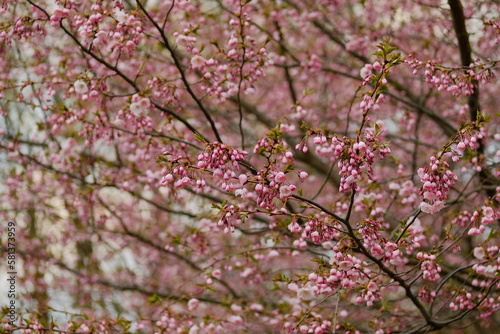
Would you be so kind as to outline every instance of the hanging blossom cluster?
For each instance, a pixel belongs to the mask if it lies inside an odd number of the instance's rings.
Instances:
[[[50,23],[53,27],[58,27],[61,20],[67,17],[71,10],[77,11],[75,16],[71,17],[71,24],[78,29],[78,34],[84,38],[81,44],[91,47],[93,51],[99,48],[100,52],[114,52],[118,51],[132,56],[135,49],[141,40],[143,28],[141,20],[132,14],[128,14],[123,11],[123,6],[118,2],[114,2],[112,11],[103,8],[104,4],[93,4],[90,8],[93,14],[84,16],[79,14],[80,9],[70,2],[67,2],[64,9],[56,8],[51,16]]]
[[[372,167],[375,157],[375,151],[378,151],[380,160],[384,158],[391,152],[387,144],[379,144],[376,138],[378,131],[367,130],[365,135],[357,140],[353,140],[345,137],[341,140],[335,135],[329,143],[327,137],[321,134],[315,137],[313,141],[316,145],[316,153],[320,156],[329,157],[333,160],[338,160],[339,175],[341,176],[341,182],[339,190],[347,193],[353,190],[359,191],[357,182],[361,179],[364,169],[371,180],[373,173]]]
[[[432,156],[428,167],[418,169],[418,174],[421,180],[424,184],[420,189],[420,195],[423,195],[424,199],[420,204],[420,208],[423,212],[431,214],[438,212],[444,208],[445,204],[444,200],[447,198],[447,194],[450,188],[454,185],[458,178],[449,168],[450,168],[449,164],[441,158],[437,158]]]
[[[436,256],[432,254],[428,254],[423,252],[419,252],[417,255],[417,259],[420,260],[424,259],[421,265],[421,269],[423,273],[423,279],[425,279],[431,281],[435,281],[439,279],[440,277],[439,273],[441,272],[441,269],[439,265],[435,262],[436,258]]]
[[[307,222],[302,235],[302,238],[311,238],[314,244],[320,244],[328,241],[332,241],[334,238],[338,238],[341,234],[336,229],[323,220],[321,220],[314,218]]]
[[[470,64],[469,68],[445,68],[437,65],[438,62],[431,61],[425,62],[418,60],[411,54],[406,57],[405,61],[413,70],[413,74],[417,75],[420,69],[425,68],[425,72],[426,82],[434,86],[440,91],[445,91],[450,93],[457,97],[463,94],[468,97],[473,94],[475,86],[473,81],[477,81],[483,84],[487,84],[493,81],[496,77],[492,69],[496,64],[493,62],[482,63],[478,57],[474,63]]]
[[[367,306],[372,306],[375,300],[381,300],[381,294],[378,286],[375,280],[369,278],[372,273],[371,269],[366,267],[367,264],[354,256],[346,253],[346,249],[341,249],[338,245],[333,247],[334,254],[331,258],[329,262],[331,266],[329,270],[320,269],[319,271],[311,273],[307,276],[308,282],[299,289],[296,283],[292,282],[288,286],[289,289],[297,292],[298,299],[309,300],[321,294],[330,295],[340,290],[349,290],[360,289],[359,295],[355,299],[355,303],[360,304],[366,302]]]
[[[247,154],[249,153],[243,150],[239,150],[218,142],[215,142],[211,144],[207,144],[205,150],[198,155],[198,162],[196,168],[202,171],[207,170],[211,171],[214,178],[221,179],[221,186],[224,190],[229,191],[233,190],[236,186],[230,181],[237,177],[234,170],[239,170],[238,162],[244,161]],[[175,188],[184,188],[194,184],[194,179],[188,175],[187,170],[195,168],[187,160],[180,156],[172,159],[168,159],[170,152],[164,152],[163,154],[171,164],[170,172],[164,176],[160,182],[161,185],[164,185],[175,180],[174,175],[179,176],[174,185]],[[195,184],[199,191],[207,185],[203,178],[198,177]]]
[[[478,210],[474,211],[470,217],[470,222],[474,225],[469,230],[467,235],[479,235],[483,234],[486,229],[486,226],[492,224],[498,216],[498,215],[491,206],[483,206],[480,214]],[[479,225],[476,224],[479,223]]]
[[[329,294],[333,293],[339,289],[350,290],[361,288],[361,292],[355,301],[359,304],[366,302],[368,306],[372,306],[375,300],[380,300],[381,296],[378,291],[378,287],[375,281],[369,278],[372,273],[371,269],[366,268],[366,264],[351,254],[346,254],[336,245],[333,249],[334,254],[330,260],[331,269],[327,272],[319,275],[316,273],[311,273],[308,278],[316,284],[313,288],[316,294]]]
[[[431,156],[429,165],[424,168],[420,168],[417,172],[423,184],[419,191],[419,195],[423,195],[424,199],[420,204],[420,208],[423,212],[431,214],[437,213],[444,208],[448,192],[459,178],[450,170],[450,166],[446,160],[451,156],[453,162],[459,161],[461,153],[468,147],[474,150],[478,144],[478,140],[482,139],[484,130],[480,127],[481,119],[478,123],[472,127],[468,126],[461,130],[457,135],[453,142],[458,142],[455,149],[445,148],[445,152],[437,156]],[[481,171],[481,168],[478,164],[476,171]],[[476,156],[473,160],[477,162]]]
[[[287,175],[291,172],[292,168],[290,168],[294,163],[293,153],[288,150],[288,144],[280,139],[285,133],[280,132],[280,127],[270,131],[267,135],[258,141],[254,147],[253,154],[264,156],[270,163],[266,168],[258,172],[256,176],[252,182],[256,183],[255,187],[255,191],[257,195],[255,199],[260,207],[270,210],[275,210],[277,207],[276,197],[282,201],[292,196],[298,186],[291,184]],[[296,171],[300,181],[302,182],[308,177],[308,173],[304,171]]]
[[[300,333],[312,333],[319,334],[328,333],[328,328],[331,328],[332,324],[332,322],[328,320],[326,320],[320,321],[316,320],[314,321],[308,325],[301,325],[299,328]]]
[[[266,176],[266,171],[260,171],[257,175],[257,183],[254,190],[258,193],[257,201],[258,205],[268,210],[273,210],[277,208],[276,202],[273,199],[278,198],[283,201],[287,198],[290,197],[297,188],[294,184],[287,184],[286,180],[287,178],[285,172],[274,172],[268,177],[272,180],[269,182]]]
[[[242,217],[239,206],[229,205],[225,205],[224,207],[220,208],[222,216],[218,222],[217,226],[224,229],[224,233],[227,234],[230,232],[233,233],[235,232],[235,226],[242,224]]]
[[[382,224],[379,222],[371,219],[367,219],[361,223],[358,231],[362,238],[364,247],[369,250],[372,255],[378,258],[382,258],[383,262],[388,262],[393,265],[399,265],[403,264],[403,253],[398,249],[398,245],[391,241],[386,240],[379,232],[382,228]]]
[[[479,276],[472,281],[472,286],[484,288],[490,285],[500,269],[500,254],[499,247],[495,245],[487,247],[485,245],[474,248],[473,253],[478,262],[474,264],[472,268]],[[497,281],[497,287],[500,287],[500,281]],[[500,300],[496,301],[500,303]]]
[[[293,245],[296,248],[306,248],[307,244],[306,239],[310,238],[316,244],[321,244],[340,238],[340,232],[339,230],[341,226],[337,222],[322,218],[320,215],[316,215],[316,216],[308,220],[304,228],[299,225],[297,217],[294,217],[288,227],[289,231],[293,233],[302,233],[299,239],[294,240]]]

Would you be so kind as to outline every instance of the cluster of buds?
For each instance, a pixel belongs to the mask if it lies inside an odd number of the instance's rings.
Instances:
[[[365,65],[360,71],[360,75],[363,79],[364,80],[363,85],[365,85],[370,81],[372,74],[373,71],[377,72],[375,73],[379,73],[382,71],[383,67],[380,63],[379,61],[376,61],[372,64],[365,64]],[[382,79],[386,81],[381,83],[385,84],[388,83],[386,82],[388,81],[384,78]]]
[[[335,254],[331,257],[330,262],[333,268],[330,269],[329,276],[325,278],[325,283],[335,287],[341,286],[344,289],[350,290],[358,286],[360,282],[367,278],[359,272],[362,270],[361,264],[361,260],[349,254],[346,255],[341,252],[336,245],[333,249]]]
[[[212,144],[208,144],[203,152],[198,155],[198,159],[197,168],[201,170],[210,170],[214,178],[222,179],[222,188],[227,191],[232,191],[236,186],[230,181],[236,178],[235,170],[239,170],[238,162],[243,161],[248,153],[242,150],[238,150],[217,142]],[[179,177],[175,184],[175,188],[184,188],[192,184],[193,180],[188,175],[187,170],[194,167],[190,165],[188,161],[180,156],[172,159],[167,159],[172,166],[169,173],[164,176],[160,182],[162,186],[175,180],[174,175]],[[206,186],[206,182],[201,178],[196,181],[196,186],[199,191]],[[162,154],[166,156],[170,155],[168,151]]]
[[[423,62],[418,60],[412,55],[408,55],[405,61],[413,70],[413,74],[417,75],[420,69],[425,68],[425,72],[426,82],[434,86],[440,91],[446,91],[458,97],[463,94],[469,96],[473,94],[475,87],[474,80],[484,84],[491,82],[496,77],[492,69],[492,62],[481,63],[479,58],[476,59],[475,63],[470,64],[468,68],[447,68],[437,65],[435,61]]]
[[[426,287],[424,287],[419,291],[418,298],[421,300],[427,303],[429,303],[433,302],[436,296],[436,292],[434,291],[430,291],[430,292],[426,290]]]
[[[371,166],[373,163],[375,156],[373,152],[364,141],[355,142],[353,143],[345,137],[343,141],[338,140],[337,137],[333,137],[332,142],[335,146],[334,154],[338,160],[339,174],[341,177],[341,183],[339,189],[340,192],[349,192],[352,190],[359,190],[357,183],[361,176],[362,172],[362,168],[366,167],[369,178],[373,173]]]
[[[67,17],[69,13],[69,10],[65,8],[56,8],[53,12],[50,18],[50,25],[53,27],[58,27],[61,20]]]
[[[198,162],[197,167],[204,169],[211,169],[213,170],[220,169],[223,173],[227,171],[227,164],[231,163],[233,167],[237,170],[239,169],[238,165],[238,161],[243,161],[248,152],[241,150],[233,149],[232,147],[216,142],[212,144],[207,145],[205,149],[198,157]]]
[[[474,224],[479,221],[480,222],[479,226],[476,225],[469,229],[468,235],[481,235],[486,229],[486,225],[493,223],[497,216],[495,212],[491,207],[487,206],[483,206],[481,212],[477,211],[474,211],[469,220]]]
[[[266,136],[259,140],[258,141],[257,143],[254,147],[253,153],[263,155],[263,156],[275,154],[282,150],[283,144],[276,136]],[[293,157],[293,155],[289,157]]]
[[[286,174],[283,172],[275,172],[269,177],[273,180],[269,182],[265,176],[265,171],[260,171],[257,175],[257,185],[255,186],[255,190],[258,195],[257,202],[259,206],[267,209],[268,210],[273,210],[276,208],[276,204],[274,201],[275,198],[279,198],[283,201],[290,197],[297,188],[295,185],[286,183]]]
[[[450,309],[451,309],[455,311],[462,310],[472,310],[475,306],[474,298],[472,294],[469,292],[463,291],[459,291],[456,296],[454,301],[452,301],[449,305]]]
[[[183,327],[183,323],[176,318],[175,315],[171,314],[168,312],[164,312],[160,318],[160,320],[156,321],[155,326],[161,330],[163,331],[170,332],[175,332],[179,329]]]
[[[387,144],[379,144],[376,139],[380,133],[380,126],[376,124],[375,131],[372,129],[365,130],[364,135],[353,141],[347,137],[340,139],[335,135],[330,142],[324,134],[317,134],[313,141],[316,145],[316,152],[319,156],[330,157],[332,161],[338,160],[339,175],[341,176],[341,182],[339,190],[346,193],[352,190],[359,190],[357,182],[360,180],[364,169],[371,180],[373,173],[372,167],[375,157],[375,151],[378,151],[380,160],[384,158],[391,152]]]
[[[444,201],[447,197],[447,194],[449,190],[455,183],[458,179],[456,175],[449,169],[450,167],[447,162],[433,156],[432,155],[429,167],[421,168],[417,171],[420,178],[424,183],[420,190],[420,195],[423,195],[425,201],[421,202],[420,208],[423,212],[433,214],[443,209],[445,205]]]
[[[222,216],[217,224],[219,228],[224,228],[224,233],[227,234],[230,232],[233,233],[235,232],[235,226],[242,224],[242,217],[239,206],[229,205],[224,205],[221,209]]]
[[[172,168],[170,168],[170,172],[163,176],[163,177],[160,181],[160,185],[164,186],[175,181],[174,185],[174,189],[181,188],[185,188],[191,185],[192,181],[191,177],[188,174],[189,162],[181,156],[176,156],[178,157],[167,159],[171,164]],[[162,153],[166,157],[172,154],[167,151]],[[178,177],[176,181],[175,180],[174,175]]]
[[[439,266],[435,261],[436,260],[436,256],[431,254],[427,254],[420,251],[417,255],[417,259],[421,260],[424,259],[424,260],[421,265],[421,269],[423,272],[423,279],[425,279],[431,281],[435,281],[439,279],[440,277],[439,273],[441,272],[441,268]]]
[[[300,333],[308,333],[321,334],[329,332],[328,329],[331,328],[332,324],[329,320],[325,320],[321,322],[315,321],[309,325],[301,325],[299,328]]]
[[[326,222],[315,218],[308,221],[302,233],[302,237],[303,239],[307,238],[311,238],[314,244],[320,244],[325,242],[330,241],[340,236],[340,232],[336,231],[333,227],[329,226]],[[298,230],[295,228],[290,229],[290,225],[289,227],[290,230]]]

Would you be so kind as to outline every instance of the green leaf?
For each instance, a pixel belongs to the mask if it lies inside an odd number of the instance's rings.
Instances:
[[[497,232],[493,229],[491,229],[490,233],[487,238],[486,241],[486,242],[496,238],[499,236],[498,232]]]
[[[198,132],[196,132],[195,135],[195,139],[198,141],[205,143],[205,138]]]
[[[289,283],[291,280],[284,275],[280,273],[278,273],[276,277],[273,280],[273,282],[282,282]]]
[[[160,299],[157,294],[155,294],[149,298],[147,302],[151,305],[155,303],[160,302]]]
[[[181,245],[182,243],[182,241],[179,235],[176,235],[172,241],[173,244],[177,245]]]
[[[285,174],[286,173],[290,172],[294,170],[294,167],[292,163],[290,162],[289,161],[287,165],[284,169]]]

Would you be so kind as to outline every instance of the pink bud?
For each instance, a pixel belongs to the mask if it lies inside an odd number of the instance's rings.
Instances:
[[[277,183],[281,183],[285,181],[286,179],[286,175],[282,172],[280,172],[276,174],[274,179]]]
[[[246,182],[247,182],[248,177],[244,174],[240,174],[238,178],[240,183],[243,184]]]

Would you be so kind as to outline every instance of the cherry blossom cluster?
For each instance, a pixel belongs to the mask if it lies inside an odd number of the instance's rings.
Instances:
[[[448,168],[450,168],[449,164],[443,159],[431,156],[429,166],[423,168],[419,168],[417,172],[421,180],[424,184],[420,189],[420,194],[424,196],[424,201],[420,203],[420,208],[424,213],[434,214],[444,208],[445,204],[444,200],[447,198],[447,193],[459,178]]]
[[[104,4],[94,4],[90,6],[91,14],[82,15],[75,4],[67,1],[63,8],[59,7],[55,8],[50,18],[50,25],[53,27],[59,27],[61,20],[70,17],[70,14],[74,14],[68,22],[72,26],[78,29],[79,35],[83,36],[82,44],[94,48],[100,48],[100,52],[112,52],[114,51],[127,52],[130,56],[140,42],[142,29],[142,22],[133,15],[125,13],[121,2],[113,1],[113,8],[109,8]]]
[[[167,311],[168,312],[164,312],[158,321],[156,321],[155,325],[159,330],[160,328],[160,332],[155,332],[159,334],[165,332],[178,332],[178,330],[182,330],[185,326],[185,320],[179,321],[181,319],[178,319]]]
[[[374,280],[368,280],[367,278],[371,273],[370,269],[361,267],[363,262],[350,254],[343,254],[336,245],[333,249],[334,255],[330,260],[332,267],[329,271],[318,273],[314,272],[308,275],[308,282],[305,287],[315,295],[324,294],[328,295],[334,293],[339,289],[350,290],[354,289],[358,287],[363,287],[363,290],[354,302],[359,304],[365,302],[368,306],[372,306],[374,301],[381,299],[381,295],[378,290],[378,286]]]
[[[479,132],[474,131],[467,127],[463,130],[459,132],[457,141],[459,141],[456,147],[458,151],[463,152],[468,147],[473,150],[477,149],[478,144],[478,140],[481,140],[484,136],[484,128],[480,128]],[[458,154],[453,154],[452,159],[456,163],[459,159]],[[451,153],[455,153],[453,149]],[[478,172],[481,170],[477,170]]]
[[[163,154],[171,165],[170,172],[163,177],[160,182],[161,185],[164,186],[169,183],[174,182],[174,175],[178,177],[174,184],[174,188],[185,188],[191,185],[192,181],[191,177],[188,174],[188,170],[191,168],[189,162],[181,156],[173,157],[171,158],[167,157],[172,155],[168,152],[166,150]]]
[[[198,155],[198,160],[197,167],[201,169],[213,171],[213,176],[224,180],[222,188],[226,190],[232,190],[233,186],[230,180],[236,177],[234,170],[239,170],[239,166],[238,162],[243,161],[248,154],[247,151],[236,149],[224,144],[215,141],[214,143],[206,145],[205,150]]]
[[[417,255],[417,259],[420,260],[424,259],[423,260],[421,264],[421,269],[423,273],[423,278],[424,280],[435,281],[439,279],[441,270],[440,266],[435,262],[436,258],[436,256],[431,254],[428,254],[423,252],[419,252]]]
[[[203,75],[203,85],[201,89],[211,96],[216,96],[220,102],[223,102],[232,96],[236,95],[240,90],[240,78],[239,74],[241,70],[236,62],[232,67],[211,58],[207,60],[201,56],[195,55],[191,60],[192,67],[200,70]],[[251,85],[264,75],[258,61],[253,61],[243,68],[245,81],[241,85],[241,91],[247,94],[251,94],[254,90]],[[263,47],[258,54],[260,58],[264,58],[265,50]],[[255,54],[252,54],[252,58],[257,58]],[[268,65],[268,62],[263,63]],[[250,61],[250,59],[245,60]]]
[[[369,250],[372,255],[376,257],[381,258],[384,262],[388,262],[393,265],[401,265],[404,261],[402,252],[398,249],[398,245],[391,241],[386,240],[379,231],[382,229],[382,224],[378,221],[371,219],[367,219],[361,223],[356,225],[360,226],[358,231],[362,238],[364,247]]]
[[[220,219],[216,225],[220,228],[224,228],[224,233],[227,234],[230,232],[233,233],[235,232],[235,226],[242,224],[242,217],[239,206],[230,205],[226,205],[220,209],[222,215]]]
[[[474,248],[473,254],[477,259],[482,260],[488,257],[489,258],[493,258],[498,252],[500,248],[496,245],[492,245],[494,246],[490,246],[485,250],[484,246],[482,247],[478,247]]]
[[[334,155],[338,160],[339,175],[341,176],[341,183],[339,189],[342,192],[349,192],[352,190],[359,190],[357,183],[360,179],[364,169],[366,169],[366,174],[370,179],[373,174],[372,166],[375,156],[372,144],[374,143],[367,138],[366,142],[361,140],[358,142],[354,142],[345,138],[342,142],[335,137],[332,139],[332,143],[335,147]],[[388,148],[387,148],[379,152],[382,157],[390,152]]]
[[[469,96],[473,94],[475,87],[473,80],[480,82],[482,84],[486,84],[490,82],[496,77],[492,69],[495,64],[490,62],[482,63],[478,57],[474,63],[470,65],[468,69],[454,68],[447,68],[437,65],[438,61],[430,61],[424,62],[417,59],[411,54],[407,56],[405,61],[413,70],[413,74],[416,76],[421,68],[425,68],[426,82],[431,84],[439,90],[448,92],[457,97],[463,94]]]
[[[320,280],[318,276],[317,284],[325,284],[319,288],[321,292],[321,288],[326,289],[327,287],[336,288],[340,287],[344,289],[350,290],[357,287],[358,283],[362,284],[366,278],[366,277],[360,273],[370,274],[370,269],[362,269],[362,261],[351,254],[343,254],[337,246],[333,246],[334,255],[330,259],[330,263],[332,266],[327,276]]]
[[[329,328],[331,328],[332,324],[332,322],[328,320],[319,321],[315,319],[313,322],[307,325],[301,325],[299,328],[299,332],[302,333],[309,333],[320,334],[327,333]]]
[[[321,244],[325,242],[332,241],[340,236],[340,232],[329,224],[333,224],[334,223],[323,219],[319,219],[319,216],[308,220],[303,230],[301,237],[302,241],[308,238],[312,239],[313,243],[317,244]],[[295,226],[298,226],[297,222],[296,222],[289,225],[289,230],[292,232],[301,231]]]
[[[36,35],[43,36],[47,34],[44,28],[44,25],[39,21],[26,16],[16,19],[15,24],[11,24],[0,26],[0,42],[6,42],[8,46],[12,43],[12,39],[16,39],[20,40],[23,38],[29,39],[35,37]],[[5,1],[3,3],[5,6]]]
[[[293,153],[287,150],[288,147],[287,144],[280,139],[283,134],[280,130],[280,128],[272,130],[268,134],[268,135],[258,140],[253,150],[253,154],[259,154],[266,157],[273,155],[283,154],[285,156],[281,156],[281,160],[286,157],[288,163],[288,160],[293,158]]]
[[[233,170],[239,170],[238,162],[243,161],[248,153],[243,150],[239,150],[218,142],[215,142],[211,144],[207,144],[203,152],[198,155],[198,162],[196,168],[202,170],[209,170],[214,178],[222,180],[221,187],[225,190],[230,191],[239,186],[232,183],[232,179],[236,178],[236,174]],[[194,182],[188,175],[187,170],[194,168],[184,159],[180,156],[168,159],[169,153],[164,151],[164,155],[172,166],[171,171],[162,178],[160,184],[165,185],[170,182],[174,182],[174,174],[179,177],[173,186],[176,188],[184,188],[190,185]],[[202,178],[197,178],[196,183],[197,190],[200,190],[206,186],[206,181]],[[242,177],[246,177],[242,173]]]
[[[380,127],[377,123],[375,130],[371,129],[364,130],[364,136],[360,137],[355,140],[344,137],[341,141],[336,135],[332,137],[331,141],[324,135],[320,133],[315,136],[313,141],[316,146],[316,154],[323,157],[329,157],[332,161],[338,160],[339,175],[341,176],[341,183],[339,189],[342,192],[349,192],[352,190],[360,190],[357,183],[362,177],[364,171],[370,180],[373,175],[373,171],[372,167],[375,157],[375,151],[378,151],[380,159],[384,159],[391,151],[387,144],[379,144],[377,137],[380,133]],[[364,104],[362,103],[363,107],[370,108],[374,105],[368,106]]]
[[[145,98],[145,97],[141,98],[138,94],[134,94],[132,97],[132,102],[130,105],[130,111],[138,118],[142,118],[146,116],[147,116],[151,106],[151,102],[149,98]]]
[[[483,206],[480,212],[475,210],[470,217],[470,221],[475,225],[468,230],[468,235],[479,235],[483,234],[486,229],[486,226],[492,224],[498,216],[498,215],[492,207],[488,206]],[[479,224],[477,227],[477,222]]]
[[[474,308],[475,303],[474,296],[469,292],[461,290],[456,295],[455,299],[449,304],[449,308],[455,311],[468,309],[470,310]]]
[[[406,230],[411,234],[403,239],[404,245],[406,248],[406,253],[411,254],[415,249],[419,249],[426,239],[426,237],[424,234],[424,229],[421,224],[421,220],[412,216],[408,218],[407,223],[413,221],[412,225]]]
[[[361,294],[357,297],[356,297],[355,301],[357,304],[361,304],[365,302],[368,307],[369,307],[373,306],[373,302],[377,300],[381,300],[382,298],[381,294],[378,290],[378,287],[374,280],[371,280],[366,286],[366,288],[362,290]]]
[[[50,18],[50,25],[53,27],[58,27],[61,20],[67,17],[69,13],[69,9],[65,8],[55,8]]]
[[[430,291],[424,287],[419,291],[418,298],[421,300],[427,303],[429,303],[433,302],[436,296],[436,292],[432,290]]]
[[[379,61],[376,61],[372,64],[365,64],[365,66],[361,68],[360,73],[361,78],[364,80],[363,85],[365,85],[370,82],[372,75],[373,71],[376,73],[381,73],[383,68],[383,67]],[[386,78],[382,78],[382,84],[387,84],[387,80]]]
[[[273,210],[277,207],[274,199],[277,198],[281,199],[283,201],[290,197],[297,188],[294,184],[288,184],[286,181],[287,178],[285,172],[273,172],[269,177],[272,181],[268,181],[265,171],[260,171],[257,173],[257,177],[255,189],[258,195],[257,202],[259,206],[267,209],[268,210]]]
[[[492,174],[500,178],[498,118],[480,131],[481,116],[464,95],[475,94],[482,111],[491,112],[499,100],[494,80],[497,60],[500,24],[488,20],[500,11],[500,5],[478,0],[463,4],[473,55],[481,55],[470,66],[460,67],[460,45],[449,42],[455,26],[438,8],[414,1],[305,0],[301,1],[245,0],[192,1],[4,0],[0,5],[0,155],[7,168],[0,168],[2,221],[16,221],[19,272],[20,302],[33,308],[17,330],[0,322],[0,330],[34,333],[53,330],[86,333],[121,331],[197,334],[251,333],[384,333],[429,331],[484,319],[500,310],[498,229],[500,189]],[[76,320],[56,325],[46,320],[58,313],[52,287],[64,288],[82,313]],[[462,121],[469,122],[429,161],[421,161],[430,148],[441,145]],[[105,301],[112,295],[135,324],[120,318]],[[393,45],[416,53],[406,57],[403,72],[390,70],[404,60]],[[448,33],[440,34],[434,23],[442,19]],[[422,184],[413,181],[416,165]],[[205,140],[214,136],[225,140],[210,143]],[[377,164],[392,152],[395,158]],[[49,252],[52,244],[63,252]],[[464,156],[463,166],[452,166]],[[282,284],[270,284],[274,275]],[[376,46],[387,35],[392,39]],[[97,313],[107,320],[93,319]]]
[[[472,268],[477,274],[486,276],[487,277],[492,278],[496,277],[497,273],[499,269],[499,264],[492,264],[487,265],[479,264],[475,264]]]

